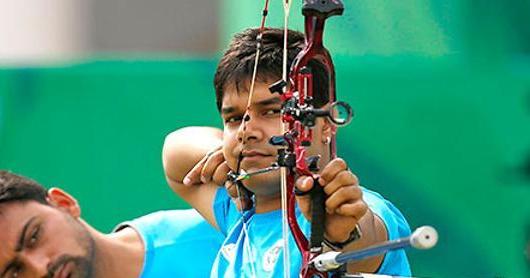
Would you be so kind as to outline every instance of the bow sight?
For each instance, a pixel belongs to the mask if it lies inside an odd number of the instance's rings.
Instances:
[[[341,101],[335,101],[330,104],[328,108],[315,108],[313,104],[313,96],[308,96],[303,100],[301,100],[299,92],[294,92],[289,95],[285,95],[286,82],[283,79],[269,86],[270,93],[279,93],[284,103],[282,109],[282,113],[286,119],[284,120],[292,120],[301,122],[303,126],[310,128],[315,126],[317,117],[327,117],[331,122],[337,126],[344,126],[350,123],[353,117],[353,111],[351,107],[348,103]],[[311,70],[307,67],[303,67],[300,72],[303,82],[304,90],[308,91],[308,87],[312,85],[312,79],[313,81]]]

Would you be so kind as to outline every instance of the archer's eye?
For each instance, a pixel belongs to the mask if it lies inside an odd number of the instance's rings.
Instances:
[[[8,271],[7,270],[7,275],[1,277],[16,278],[21,277],[22,270],[21,266],[17,265],[10,267]]]
[[[241,116],[230,116],[225,119],[225,124],[237,124],[241,122],[242,118]]]
[[[276,116],[280,114],[281,113],[281,109],[269,109],[271,110],[267,110],[264,114],[264,115],[269,116]]]
[[[31,232],[30,236],[27,243],[27,247],[30,248],[34,247],[38,242],[38,241],[40,238],[42,229],[41,225],[36,225]]]

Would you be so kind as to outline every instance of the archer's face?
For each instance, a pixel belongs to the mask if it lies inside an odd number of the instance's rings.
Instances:
[[[256,82],[250,109],[250,120],[246,122],[246,129],[244,130],[242,122],[246,109],[249,95],[247,91],[238,91],[233,87],[228,87],[225,92],[222,104],[221,113],[224,123],[223,152],[230,168],[236,171],[239,154],[242,153],[241,168],[248,172],[268,167],[276,161],[277,148],[268,143],[269,139],[273,136],[282,134],[281,111],[281,100],[278,94],[271,94],[268,88],[269,82]],[[245,181],[245,185],[258,196],[276,196],[279,192],[279,183],[280,175],[278,170],[264,174],[256,175]],[[318,143],[321,137],[319,130],[323,121],[319,121],[314,133],[314,142]],[[321,144],[313,144],[308,153],[320,152]]]
[[[223,151],[227,162],[232,170],[237,170],[238,156],[242,153],[241,168],[247,172],[264,168],[269,166],[276,161],[277,148],[267,143],[270,137],[281,134],[281,123],[280,119],[281,105],[281,100],[277,94],[271,94],[268,89],[268,83],[257,82],[254,91],[250,108],[250,120],[246,122],[246,129],[244,132],[242,122],[246,109],[249,95],[247,91],[237,91],[235,87],[228,87],[224,95],[222,105],[221,114],[224,124]],[[274,194],[279,190],[276,185],[279,180],[278,170],[270,173],[253,176],[245,185],[256,194],[263,194],[267,195]],[[258,186],[258,184],[266,184],[270,186]]]
[[[55,207],[44,205],[34,201],[6,203],[0,206],[0,240],[1,244],[0,253],[0,278],[17,277],[65,277],[90,277],[93,260],[94,245],[93,240],[83,224],[66,212]]]

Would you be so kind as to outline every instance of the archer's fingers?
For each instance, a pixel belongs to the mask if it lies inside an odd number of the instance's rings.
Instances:
[[[367,205],[364,201],[360,200],[360,201],[350,204],[349,203],[339,206],[336,210],[337,213],[343,216],[347,216],[355,218],[357,222],[365,215],[368,210],[368,206]]]
[[[202,169],[207,159],[207,156],[205,156],[187,173],[183,180],[184,185],[189,185],[201,183],[200,178],[202,170]]]
[[[335,176],[342,171],[347,170],[348,168],[347,164],[343,159],[339,158],[335,158],[325,166],[323,170],[321,171],[320,176],[319,182],[322,186],[334,179]]]
[[[350,185],[352,186],[341,187],[334,193],[328,197],[325,203],[326,207],[326,211],[330,214],[339,213],[337,210],[339,207],[345,204],[352,204],[358,201],[362,201],[362,192],[359,186]]]
[[[314,181],[312,177],[308,176],[302,176],[298,178],[295,183],[295,186],[300,194],[308,193],[313,187]]]
[[[347,170],[340,171],[330,182],[323,187],[323,188],[327,195],[331,195],[336,192],[339,188],[346,186],[354,185],[358,185],[358,179],[354,174]]]
[[[230,169],[226,161],[224,161],[216,168],[214,173],[212,177],[213,182],[218,185],[223,185],[227,180],[227,176],[230,170]]]
[[[314,182],[313,178],[308,176],[303,176],[298,178],[295,184],[296,189],[298,193],[295,194],[296,200],[301,211],[308,220],[311,221],[311,200],[310,196],[309,191],[313,188]]]
[[[211,181],[214,174],[216,170],[225,160],[222,151],[218,150],[212,153],[206,157],[206,161],[203,166],[200,175],[200,179],[202,183],[207,183]]]

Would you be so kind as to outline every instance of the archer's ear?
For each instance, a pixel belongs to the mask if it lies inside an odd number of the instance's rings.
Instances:
[[[330,138],[334,135],[335,130],[335,126],[333,125],[329,119],[325,118],[323,119],[323,123],[321,127],[322,135],[322,143],[326,144],[330,144],[329,143]]]
[[[53,206],[68,213],[72,216],[76,218],[80,217],[81,211],[77,200],[70,195],[64,191],[58,188],[50,188],[48,191],[48,196],[47,198],[49,203]]]

